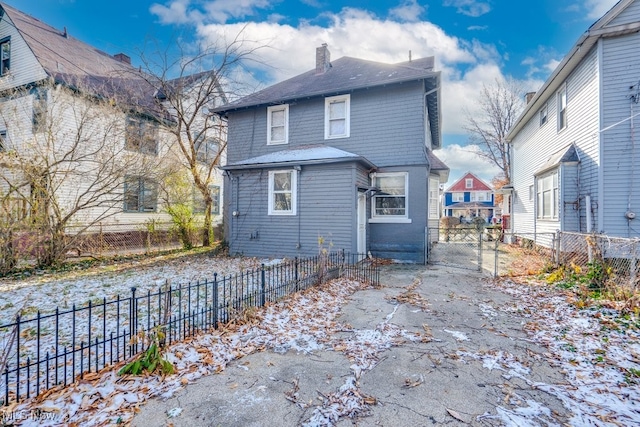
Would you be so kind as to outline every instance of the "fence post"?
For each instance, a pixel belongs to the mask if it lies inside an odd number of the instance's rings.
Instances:
[[[217,329],[218,323],[218,288],[217,273],[214,273],[213,287],[212,304],[213,304],[212,311],[213,309],[212,316],[212,324],[214,329]]]
[[[483,231],[481,228],[478,232],[478,246],[479,244],[478,251],[478,271],[482,272],[482,261],[483,253],[482,255],[483,249]]]
[[[299,258],[296,256],[294,260],[294,275],[296,292],[298,292],[300,289],[299,274]]]
[[[265,267],[264,263],[262,264],[261,265],[261,306],[265,306],[266,301],[266,297],[265,293],[266,293],[265,272]]]
[[[637,242],[632,243],[632,253],[630,265],[630,286],[631,290],[635,290],[636,286],[637,263],[638,260],[636,254],[637,256]]]
[[[137,353],[137,343],[136,339],[137,331],[137,326],[136,311],[135,307],[136,303],[136,287],[131,287],[132,294],[131,298],[130,307],[130,329],[131,339],[130,352],[130,356]]]

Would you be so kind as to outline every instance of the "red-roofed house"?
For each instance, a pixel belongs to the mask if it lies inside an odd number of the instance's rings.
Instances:
[[[459,217],[463,220],[465,219],[469,221],[475,217],[483,217],[487,222],[491,222],[494,214],[494,197],[492,188],[482,180],[472,173],[468,171],[463,177],[458,180],[444,192],[444,206],[445,216]]]

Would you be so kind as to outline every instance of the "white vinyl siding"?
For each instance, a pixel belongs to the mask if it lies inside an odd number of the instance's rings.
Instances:
[[[277,171],[269,171],[269,190],[268,211],[269,215],[296,215],[297,187],[297,174],[295,170],[279,170]]]
[[[514,193],[511,218],[515,233],[553,233],[559,229],[558,221],[546,220],[537,222],[536,195],[530,198],[530,186],[535,185],[535,175],[554,153],[574,142],[581,156],[580,179],[564,183],[564,187],[571,186],[581,195],[590,194],[593,206],[602,206],[597,202],[598,192],[598,170],[600,159],[598,143],[599,139],[599,78],[597,49],[593,48],[580,64],[564,81],[562,87],[566,87],[567,95],[570,105],[571,125],[561,132],[557,132],[557,125],[539,126],[539,117],[536,113],[519,132],[513,136],[512,178]],[[547,94],[548,118],[552,123],[557,116],[558,90]],[[584,206],[580,206],[583,222],[585,216]],[[564,199],[559,204],[560,216],[562,213]],[[627,102],[625,112],[629,113],[629,106]],[[585,232],[584,221],[581,229]]]
[[[289,105],[278,105],[278,106],[267,107],[267,144],[271,145],[288,144],[289,133],[288,129],[289,125]]]
[[[342,96],[329,97],[325,99],[325,139],[342,138],[350,137],[350,95],[340,95]]]

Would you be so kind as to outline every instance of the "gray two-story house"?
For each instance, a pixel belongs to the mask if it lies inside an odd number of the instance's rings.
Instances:
[[[316,68],[214,110],[228,119],[228,137],[225,191],[225,234],[232,254],[281,257],[313,255],[324,249],[349,251],[411,262],[424,262],[425,232],[430,220],[437,225],[439,209],[438,185],[447,179],[449,170],[431,151],[441,146],[440,73],[433,69],[433,57],[394,64],[387,64],[346,57],[331,62],[327,45],[316,49]]]

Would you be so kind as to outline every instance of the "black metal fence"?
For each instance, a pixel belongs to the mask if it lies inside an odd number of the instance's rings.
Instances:
[[[324,282],[331,278],[340,276],[379,285],[379,269],[376,263],[362,255],[348,254],[343,251],[302,259],[295,259],[219,278],[214,272],[213,279],[175,286],[167,283],[156,291],[140,294],[132,287],[130,295],[124,298],[119,296],[114,300],[89,301],[86,305],[65,310],[57,309],[52,313],[44,314],[39,312],[32,318],[17,317],[15,322],[0,326],[0,364],[2,379],[0,383],[0,404],[4,405],[37,395],[56,386],[65,386],[90,373],[132,357],[148,349],[150,332],[162,330],[163,344],[168,344],[207,330],[211,330],[240,316],[248,307],[260,307],[290,294]]]

